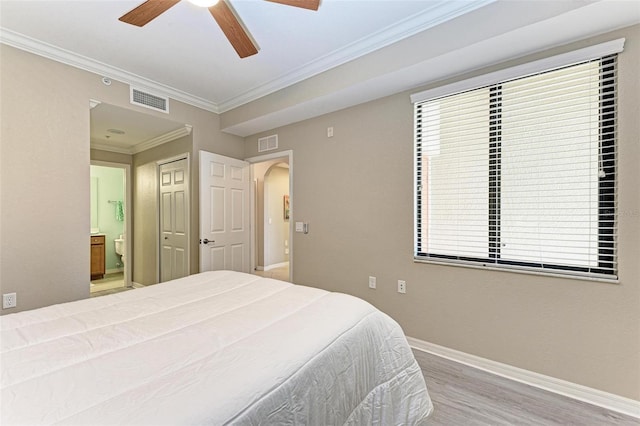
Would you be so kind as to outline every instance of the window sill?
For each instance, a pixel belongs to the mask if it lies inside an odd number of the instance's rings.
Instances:
[[[620,284],[619,277],[609,278],[605,276],[597,276],[579,275],[579,273],[566,273],[535,270],[523,267],[503,265],[504,266],[496,266],[485,264],[475,264],[467,262],[454,260],[431,259],[427,259],[420,257],[414,257],[414,263],[434,264],[438,265],[460,267],[501,272],[507,272],[541,276],[559,278],[598,282],[612,284]]]

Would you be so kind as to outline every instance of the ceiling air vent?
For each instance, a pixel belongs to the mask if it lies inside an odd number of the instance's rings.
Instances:
[[[159,111],[163,112],[168,113],[168,98],[163,97],[148,93],[136,88],[131,87],[130,94],[130,100],[132,104],[149,108]]]
[[[261,138],[258,139],[258,152],[262,152],[267,151],[274,150],[278,148],[278,135],[276,134],[277,135],[273,135]]]

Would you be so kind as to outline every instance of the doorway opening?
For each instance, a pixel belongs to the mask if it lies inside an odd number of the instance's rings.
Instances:
[[[293,242],[292,238],[294,213],[293,206],[293,159],[292,151],[286,151],[247,159],[251,164],[252,184],[251,195],[252,233],[253,248],[252,253],[252,269],[255,274],[291,282],[293,278]]]
[[[127,286],[139,287],[158,283],[160,278],[159,255],[160,226],[159,221],[158,161],[173,156],[191,152],[193,144],[191,132],[191,125],[174,121],[148,113],[91,100],[90,105],[90,140],[92,164],[102,160],[115,167],[123,167],[129,170],[126,177],[128,194],[124,205],[126,230],[123,234],[125,243],[124,279]],[[114,243],[105,239],[105,248],[110,249]],[[191,259],[191,271],[197,262]],[[189,182],[190,174],[184,178]]]
[[[131,173],[130,166],[126,164],[104,162],[100,161],[91,161],[90,171],[91,187],[91,270],[90,293],[95,293],[119,289],[131,286],[131,254],[130,231],[131,217],[130,213],[131,199]]]

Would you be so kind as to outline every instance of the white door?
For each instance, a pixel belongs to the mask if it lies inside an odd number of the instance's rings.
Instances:
[[[189,275],[188,236],[188,226],[189,220],[188,213],[187,182],[188,176],[186,158],[176,161],[159,165],[159,177],[160,229],[160,281],[163,282]]]
[[[200,272],[224,269],[250,273],[250,215],[249,211],[250,195],[250,176],[249,163],[239,160],[203,151],[200,152]]]

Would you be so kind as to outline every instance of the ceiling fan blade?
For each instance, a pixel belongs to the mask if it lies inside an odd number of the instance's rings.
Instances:
[[[266,0],[268,1],[281,4],[298,7],[313,10],[318,10],[320,0]]]
[[[143,3],[134,9],[119,18],[120,21],[137,26],[142,27],[179,2],[181,0],[148,0]]]
[[[209,11],[220,27],[240,57],[243,58],[256,54],[258,50],[231,8],[224,0],[220,0],[216,5],[209,7]]]

